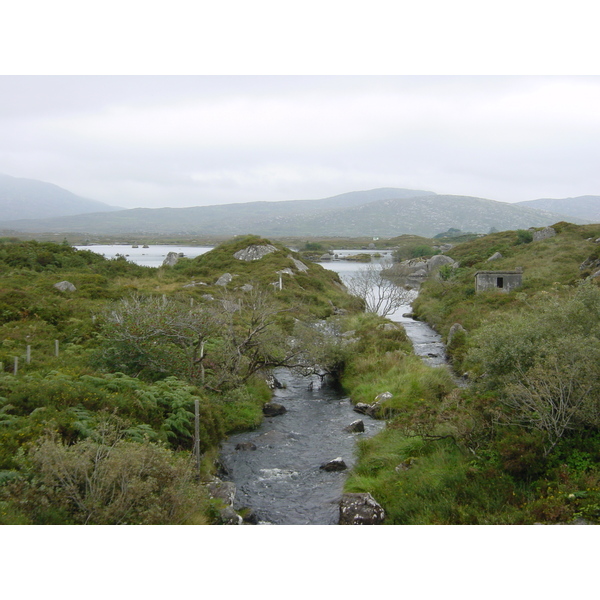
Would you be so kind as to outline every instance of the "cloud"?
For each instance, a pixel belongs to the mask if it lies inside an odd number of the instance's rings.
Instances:
[[[279,200],[323,197],[352,190],[391,186],[414,188],[512,201],[541,197],[600,193],[596,166],[600,148],[600,77],[427,77],[401,76],[304,77],[300,76],[172,77],[0,77],[0,172],[50,181],[87,197],[122,206],[179,206],[255,200]]]

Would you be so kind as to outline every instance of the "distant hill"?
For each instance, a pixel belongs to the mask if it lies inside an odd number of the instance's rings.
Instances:
[[[441,195],[426,191],[389,188],[380,188],[375,190],[352,192],[318,200],[303,200],[272,202],[257,202],[184,208],[136,209],[68,216],[50,219],[34,219],[14,221],[0,221],[0,229],[34,233],[49,232],[106,235],[136,234],[203,235],[223,235],[229,236],[252,233],[269,237],[369,237],[374,236],[393,237],[404,234],[432,237],[451,228],[477,233],[487,233],[493,228],[501,231],[543,226],[566,220],[580,225],[589,221],[542,210],[487,199],[463,196]]]
[[[75,195],[67,190],[53,184],[37,180],[12,177],[0,173],[0,223],[20,219],[40,219],[87,213],[93,213],[117,210],[119,209],[98,201],[88,199]]]
[[[554,199],[546,198],[516,203],[522,206],[531,208],[540,209],[563,214],[567,216],[588,220],[594,223],[600,223],[600,196],[590,195],[560,199]]]
[[[317,200],[299,200],[272,202],[255,202],[182,208],[138,209],[123,210],[106,214],[90,214],[48,219],[32,219],[11,221],[0,219],[0,228],[26,232],[70,232],[100,234],[157,233],[235,235],[274,229],[278,231],[277,235],[285,235],[285,231],[279,232],[278,221],[290,221],[333,211],[342,211],[349,208],[388,198],[424,197],[434,195],[434,192],[396,188],[379,188],[372,190],[351,192]]]

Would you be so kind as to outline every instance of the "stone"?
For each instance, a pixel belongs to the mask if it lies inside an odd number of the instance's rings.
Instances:
[[[253,291],[254,287],[252,284],[244,284],[240,289],[245,292]]]
[[[225,287],[226,286],[232,281],[233,277],[230,273],[226,273],[221,276],[218,279],[215,284],[221,286]]]
[[[429,274],[437,270],[441,267],[445,265],[450,265],[456,268],[457,264],[452,258],[444,255],[436,255],[427,260],[427,270]]]
[[[72,292],[76,291],[76,287],[71,283],[67,281],[61,281],[63,282],[55,283],[53,287],[60,291],[65,292]]]
[[[238,514],[235,511],[231,506],[228,506],[219,510],[219,520],[221,524],[226,525],[243,525],[243,518]]]
[[[254,451],[258,448],[257,447],[254,443],[250,442],[242,442],[244,443],[240,443],[236,444],[235,449],[237,451]]]
[[[272,417],[277,416],[284,414],[287,410],[283,405],[272,402],[268,402],[263,407],[263,414],[268,417]]]
[[[249,262],[259,260],[265,256],[278,250],[274,245],[266,244],[268,245],[251,245],[244,249],[237,252],[233,255],[236,259]]]
[[[308,266],[296,259],[289,255],[288,258],[290,258],[293,262],[295,266],[298,271],[304,272],[308,271]]]
[[[492,256],[487,259],[488,262],[498,260],[503,258],[502,254],[499,252],[495,252]]]
[[[162,266],[173,266],[178,262],[179,258],[180,258],[178,253],[176,252],[169,252],[163,261]]]
[[[385,511],[369,493],[347,493],[342,495],[340,502],[340,508],[339,525],[375,525],[383,523],[385,516]]]
[[[375,402],[382,402],[391,399],[393,396],[393,394],[389,392],[385,392],[378,394],[375,399]]]
[[[350,433],[363,432],[365,431],[364,423],[363,421],[359,419],[352,422],[351,424],[344,428],[344,432],[345,431]]]
[[[347,466],[341,456],[322,464],[319,469],[330,472],[337,471],[341,471],[347,469]]]
[[[538,231],[533,231],[533,241],[535,242],[550,238],[556,236],[556,231],[551,227],[546,227]]]
[[[354,411],[360,414],[367,414],[367,412],[370,408],[371,405],[364,403],[357,403],[353,408]]]
[[[458,332],[462,332],[466,333],[466,331],[462,325],[458,323],[454,323],[451,327],[448,334],[447,340],[447,344],[448,346],[451,342],[453,338]]]
[[[236,492],[236,487],[234,483],[216,479],[208,484],[208,490],[211,497],[218,499],[229,505],[233,504]]]

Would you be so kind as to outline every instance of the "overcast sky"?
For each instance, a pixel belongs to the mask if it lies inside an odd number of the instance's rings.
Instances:
[[[388,187],[423,189],[441,193],[476,196],[510,202],[538,198],[600,194],[600,77],[456,76],[0,76],[0,173],[51,182],[83,196],[123,207],[176,207],[248,201],[321,198],[349,191]]]

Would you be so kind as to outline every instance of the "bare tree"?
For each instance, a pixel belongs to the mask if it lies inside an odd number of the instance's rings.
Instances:
[[[383,272],[390,267],[390,263],[383,262],[379,263],[370,263],[363,268],[354,276],[347,281],[346,285],[350,293],[360,298],[365,302],[365,311],[379,314],[384,317],[392,313],[400,307],[409,303],[412,298],[411,291],[397,285],[384,276]]]

